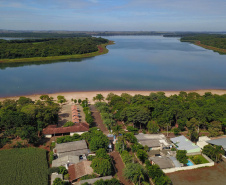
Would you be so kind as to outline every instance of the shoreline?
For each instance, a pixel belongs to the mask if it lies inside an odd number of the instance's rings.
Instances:
[[[64,96],[67,101],[70,102],[71,102],[71,98],[79,100],[77,99],[85,100],[83,99],[88,98],[89,102],[92,104],[94,103],[93,98],[94,97],[98,94],[101,94],[106,98],[108,94],[112,92],[113,93],[117,95],[121,95],[123,93],[127,93],[133,96],[138,94],[142,95],[147,96],[151,93],[162,92],[164,92],[167,97],[173,95],[177,95],[182,91],[141,91],[137,90],[125,91],[120,91],[114,90],[112,91],[79,91],[69,92],[49,93],[45,93],[48,95],[54,98],[54,100],[57,100],[57,96],[60,95]],[[193,92],[195,92],[201,95],[203,95],[207,92],[211,92],[213,94],[221,95],[226,94],[226,90],[207,89],[205,90],[199,89],[201,90],[189,90],[183,91],[188,93]],[[42,94],[38,94],[24,95],[18,96],[4,97],[0,97],[0,101],[2,101],[6,99],[11,99],[16,100],[23,96],[26,97],[31,98],[33,101],[38,100],[40,96],[46,94],[44,93]]]
[[[114,41],[110,41],[107,43],[98,45],[98,51],[90,53],[81,54],[71,55],[51,56],[43,57],[23,58],[9,59],[0,59],[0,64],[21,63],[38,62],[44,62],[60,60],[80,59],[84,58],[88,58],[97,56],[105,54],[109,52],[109,50],[107,48],[108,45],[110,45],[114,44]]]

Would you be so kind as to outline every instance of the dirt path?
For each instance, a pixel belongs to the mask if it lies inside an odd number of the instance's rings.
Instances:
[[[93,119],[94,117],[94,122],[95,126],[99,127],[97,128],[100,128],[101,132],[102,130],[104,134],[107,135],[109,134],[109,132],[105,125],[104,125],[99,112],[95,107],[96,106],[92,105],[91,104],[90,109],[92,113]]]
[[[114,150],[114,151],[110,153],[110,156],[112,156],[114,163],[115,166],[117,170],[117,172],[116,172],[119,179],[121,183],[123,183],[125,185],[129,185],[133,184],[129,182],[123,177],[123,170],[125,167],[123,162],[121,158],[119,153],[118,152]]]
[[[121,158],[119,153],[118,152],[114,150],[114,151],[110,153],[110,156],[112,156],[115,167],[117,171],[116,172],[117,175],[121,183],[123,183],[125,185],[129,185],[133,184],[129,182],[123,177],[123,171],[124,167],[125,167],[123,162]],[[91,105],[90,107],[92,114],[92,115],[94,118],[94,122],[97,127],[100,128],[101,132],[102,130],[104,134],[107,135],[109,134],[109,132],[105,125],[104,125],[100,115],[99,110],[98,112],[94,105]]]

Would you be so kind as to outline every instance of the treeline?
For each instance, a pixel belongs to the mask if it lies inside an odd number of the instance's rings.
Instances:
[[[80,37],[91,37],[91,35],[84,33],[43,33],[27,32],[22,32],[18,33],[0,33],[0,37],[7,37],[24,38],[63,38]]]
[[[3,40],[0,40],[0,58],[3,59],[26,58],[38,57],[57,56],[67,55],[82,54],[98,51],[98,49],[97,45],[103,44],[108,42],[108,40],[107,39],[92,37],[76,37],[78,38],[74,38],[44,39],[36,39],[14,40],[7,41]]]
[[[60,108],[59,104],[54,103],[52,99],[46,96],[44,98],[41,96],[43,100],[39,100],[35,102],[28,98],[24,97],[20,97],[18,101],[7,99],[0,103],[0,147],[4,146],[9,139],[13,139],[17,137],[28,140],[29,143],[37,144],[40,138],[38,137],[43,128],[44,128],[50,124],[56,124],[58,121],[58,112]]]
[[[169,97],[166,97],[164,92],[159,92],[155,93],[152,93],[148,96],[136,95],[134,96],[124,93],[120,96],[110,93],[107,97],[108,104],[104,103],[98,105],[98,109],[101,110],[101,114],[107,113],[111,113],[113,118],[117,121],[123,121],[127,124],[131,124],[135,127],[140,129],[140,128],[148,130],[151,133],[157,133],[161,129],[163,130],[170,129],[176,126],[181,131],[188,129],[191,131],[195,131],[199,132],[200,129],[208,130],[211,135],[215,136],[225,132],[226,122],[226,95],[214,95],[209,92],[207,92],[202,96],[197,93],[193,92],[189,93],[184,92],[180,92],[179,95],[173,95]],[[195,132],[191,132],[192,134],[197,133]]]
[[[222,49],[226,49],[226,35],[224,34],[201,34],[203,35],[198,35],[188,36],[182,37],[181,40],[183,42],[193,42],[193,43],[197,41],[200,41],[202,45],[203,44],[209,46],[210,46]]]

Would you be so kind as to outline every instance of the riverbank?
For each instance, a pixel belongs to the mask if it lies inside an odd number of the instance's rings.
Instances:
[[[71,99],[79,99],[84,100],[85,98],[89,98],[88,99],[91,104],[95,103],[93,101],[93,96],[94,98],[97,94],[101,94],[106,98],[108,94],[112,92],[113,93],[117,95],[121,95],[123,93],[127,93],[133,96],[137,94],[148,96],[151,92],[155,93],[160,91],[92,91],[88,91],[86,92],[64,92],[49,94],[48,95],[52,97],[56,100],[58,95],[61,95],[65,97],[68,102],[71,102]],[[196,90],[192,91],[184,91],[188,93],[191,92],[195,92],[201,95],[204,95],[206,91],[207,92],[211,92],[213,94],[221,95],[226,94],[226,90]],[[165,92],[166,97],[167,96],[170,96],[175,94],[177,95],[181,92],[179,91],[162,91],[160,92]],[[42,94],[36,94],[32,95],[26,95],[25,97],[31,98],[33,100],[38,100],[39,98]],[[15,96],[11,97],[8,97],[0,98],[0,101],[2,101],[5,99],[13,99],[15,100],[20,99],[18,98],[22,96]]]
[[[198,46],[202,47],[206,49],[212,50],[219,53],[220,54],[226,54],[226,49],[222,49],[210,46],[202,44],[200,41],[195,41],[194,44]]]
[[[9,59],[0,59],[0,63],[17,63],[34,62],[53,61],[60,60],[78,59],[81,58],[87,58],[96,56],[108,53],[109,50],[106,47],[109,45],[111,45],[115,43],[112,41],[107,42],[109,43],[98,45],[97,48],[98,46],[98,51],[90,53],[83,54],[69,55],[56,56],[42,57],[25,58]]]

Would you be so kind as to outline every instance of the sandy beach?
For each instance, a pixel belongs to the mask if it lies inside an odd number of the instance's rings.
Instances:
[[[123,93],[127,93],[133,96],[137,94],[144,95],[148,95],[153,92],[155,93],[160,91],[91,91],[89,92],[64,92],[49,94],[47,94],[55,99],[53,100],[56,100],[58,95],[61,95],[65,97],[68,102],[71,102],[71,99],[79,99],[84,100],[86,97],[92,105],[94,103],[93,100],[93,96],[94,98],[97,94],[101,94],[106,98],[108,94],[112,92],[113,93],[117,95],[121,95]],[[226,90],[195,90],[191,91],[184,91],[188,93],[191,92],[195,92],[201,95],[204,95],[206,91],[207,92],[211,92],[212,94],[216,94],[221,95],[226,94]],[[162,91],[160,92],[165,92],[166,97],[167,96],[170,96],[175,94],[179,94],[181,92],[179,91]],[[31,98],[33,100],[38,100],[39,98],[42,94],[35,94],[33,95],[28,95],[24,96],[27,97]],[[0,98],[0,101],[2,101],[5,99],[13,99],[17,100],[17,99],[22,96],[15,96],[11,97],[8,97]]]

